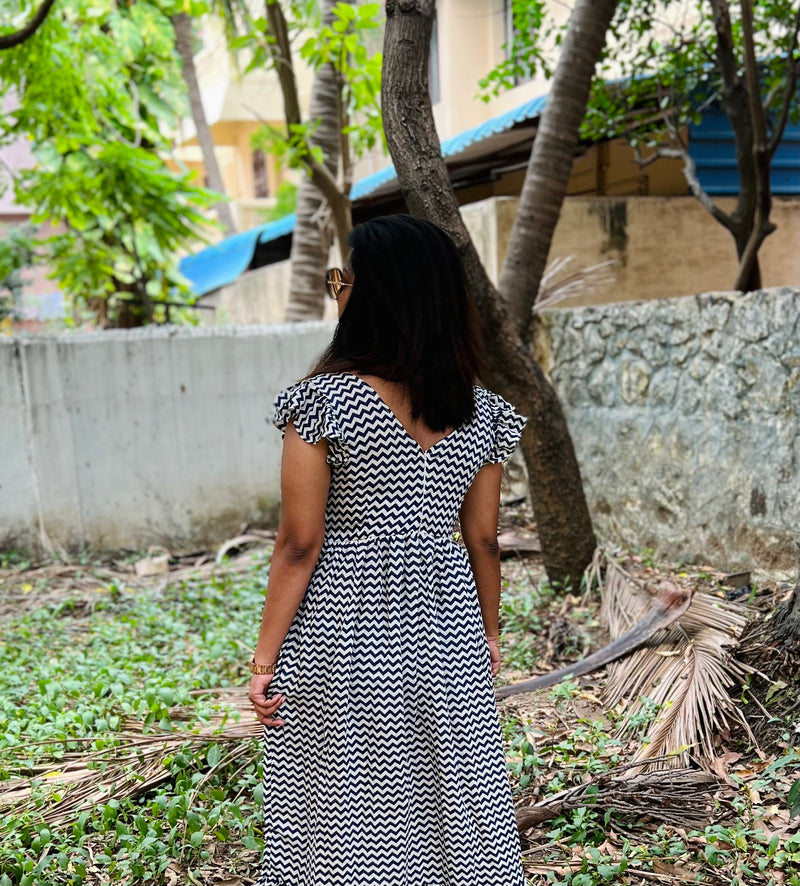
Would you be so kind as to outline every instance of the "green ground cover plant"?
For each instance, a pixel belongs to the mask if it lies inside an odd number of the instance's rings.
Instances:
[[[227,717],[210,699],[223,687],[247,686],[243,664],[254,640],[268,572],[267,550],[240,573],[132,590],[119,584],[97,585],[93,600],[69,597],[4,620],[0,665],[5,680],[0,706],[0,790],[32,775],[33,789],[22,810],[0,811],[0,885],[40,886],[44,884],[201,882],[199,870],[224,865],[228,871],[249,871],[260,847],[259,816],[258,739],[244,739],[245,751],[232,755],[217,742],[197,743],[191,737],[214,720],[223,725],[242,716],[234,707]],[[109,785],[108,796],[59,826],[42,824],[41,815],[66,755],[108,751],[123,743],[123,731],[135,722],[143,738],[141,757],[167,733],[175,738],[161,761],[162,773],[144,775],[134,759],[121,776],[153,784],[136,798],[116,798],[116,785]],[[109,766],[108,757],[86,765]]]
[[[111,568],[86,558],[67,567],[45,567],[8,554],[0,565],[0,670],[0,886],[68,886],[110,884],[249,884],[258,865],[261,847],[259,728],[247,707],[245,663],[255,638],[270,563],[268,546],[230,560],[141,579],[134,577],[131,556]],[[520,808],[581,789],[581,802],[527,830],[523,846],[529,886],[591,886],[608,883],[697,883],[778,886],[800,886],[800,754],[787,731],[780,752],[758,753],[740,735],[720,737],[720,767],[704,821],[660,822],[656,802],[642,801],[637,816],[608,792],[608,779],[624,767],[660,711],[645,699],[623,739],[619,736],[620,713],[602,706],[602,673],[502,704],[501,723],[515,800]],[[502,612],[503,680],[548,670],[578,656],[583,645],[603,645],[597,599],[582,592],[567,597],[548,586],[534,560],[506,561]],[[573,643],[555,642],[552,626],[560,619],[569,622]]]

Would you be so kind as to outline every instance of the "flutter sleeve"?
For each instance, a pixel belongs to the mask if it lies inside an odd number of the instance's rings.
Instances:
[[[334,407],[326,396],[314,386],[313,379],[306,379],[280,392],[277,396],[273,407],[272,422],[284,435],[289,422],[293,422],[295,430],[304,441],[311,444],[318,444],[323,438],[328,441],[328,464],[338,464],[344,461],[346,452],[339,424]]]
[[[507,461],[514,451],[521,437],[527,419],[517,414],[511,404],[498,395],[487,391],[487,395],[493,432],[493,442],[484,463],[503,463]]]

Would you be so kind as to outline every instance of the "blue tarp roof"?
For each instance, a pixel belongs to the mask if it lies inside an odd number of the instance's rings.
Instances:
[[[258,244],[272,241],[292,233],[297,218],[293,214],[276,221],[263,224],[225,239],[181,260],[178,268],[191,283],[193,292],[198,297],[236,280],[249,267]],[[456,156],[474,144],[512,128],[515,124],[539,117],[548,97],[541,96],[442,142],[442,156],[446,158]],[[398,177],[392,164],[354,183],[350,193],[351,201],[362,199]]]
[[[689,147],[691,155],[696,164],[698,178],[704,190],[711,195],[738,195],[740,191],[739,175],[735,151],[735,139],[732,126],[728,118],[720,108],[712,107],[705,111],[699,124],[690,125]],[[800,195],[800,125],[789,120],[771,162],[771,188],[774,195]]]
[[[193,293],[197,296],[201,296],[229,283],[238,278],[248,267],[252,260],[258,242],[267,242],[292,233],[297,218],[292,214],[275,221],[266,223],[226,238],[218,243],[183,258],[179,264],[179,271],[190,281]]]

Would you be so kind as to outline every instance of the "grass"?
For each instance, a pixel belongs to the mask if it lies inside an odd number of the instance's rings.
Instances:
[[[260,849],[259,816],[258,741],[253,738],[251,751],[225,765],[214,741],[198,748],[191,735],[217,714],[205,690],[248,685],[243,663],[254,643],[268,570],[267,551],[243,573],[198,581],[187,579],[158,591],[98,584],[89,614],[84,600],[64,599],[4,622],[0,663],[5,681],[0,703],[0,782],[50,769],[34,779],[34,793],[24,813],[0,814],[0,886],[42,886],[46,884],[203,882],[214,868],[249,874]],[[187,741],[163,760],[163,782],[138,798],[119,800],[112,797],[63,827],[44,826],[40,818],[53,774],[69,752],[103,751],[120,741],[118,734],[133,719],[155,743],[163,732],[186,734]],[[141,777],[136,763],[129,765],[129,778]]]
[[[269,550],[248,554],[235,569],[186,570],[136,583],[119,571],[115,579],[87,559],[57,593],[46,579],[28,579],[30,563],[6,555],[4,602],[40,595],[45,604],[5,610],[0,653],[4,689],[0,698],[0,886],[70,886],[104,884],[251,884],[262,851],[258,737],[225,744],[215,738],[238,720],[239,708],[226,708],[220,690],[248,685],[244,663],[254,644],[269,565]],[[530,830],[524,852],[530,886],[594,886],[606,883],[695,883],[778,886],[800,886],[800,837],[795,833],[800,811],[800,755],[787,732],[782,755],[762,758],[733,735],[720,737],[720,752],[728,762],[718,791],[709,799],[713,815],[701,826],[665,825],[647,814],[647,797],[638,816],[622,813],[600,800],[592,786],[631,758],[633,749],[645,736],[658,706],[643,704],[631,737],[618,738],[618,715],[601,705],[601,675],[596,681],[569,682],[500,710],[512,787],[518,804],[540,801],[565,790],[588,785],[587,802]],[[547,669],[569,652],[554,649],[547,632],[556,615],[574,622],[580,634],[597,628],[597,603],[585,597],[563,598],[520,562],[508,565],[501,613],[505,675]],[[94,755],[91,763],[109,794],[57,824],[52,817],[54,794],[68,804],[71,795],[58,781],[77,754]],[[117,758],[132,734],[139,734],[143,750],[168,742],[152,769],[136,749]],[[33,788],[10,812],[8,790],[11,785]]]

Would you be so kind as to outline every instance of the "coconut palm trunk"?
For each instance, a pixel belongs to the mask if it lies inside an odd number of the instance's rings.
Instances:
[[[191,112],[203,158],[208,188],[220,194],[225,195],[224,185],[215,153],[212,135],[205,116],[194,60],[192,21],[188,13],[179,13],[171,17],[176,40],[176,47],[182,62],[183,75],[187,88]],[[215,206],[217,217],[228,235],[237,233],[229,203],[222,199]]]
[[[335,231],[327,201],[309,176],[304,176],[298,189],[296,213],[297,219],[292,241],[290,291],[286,314],[286,321],[314,320],[322,317],[324,309],[324,276]],[[337,176],[341,153],[340,148],[342,136],[341,104],[342,92],[340,77],[332,64],[324,64],[316,71],[312,89],[308,120],[318,124],[310,142],[323,151],[324,164],[333,177]],[[322,0],[321,11],[324,24],[329,26],[333,19],[334,1]]]

